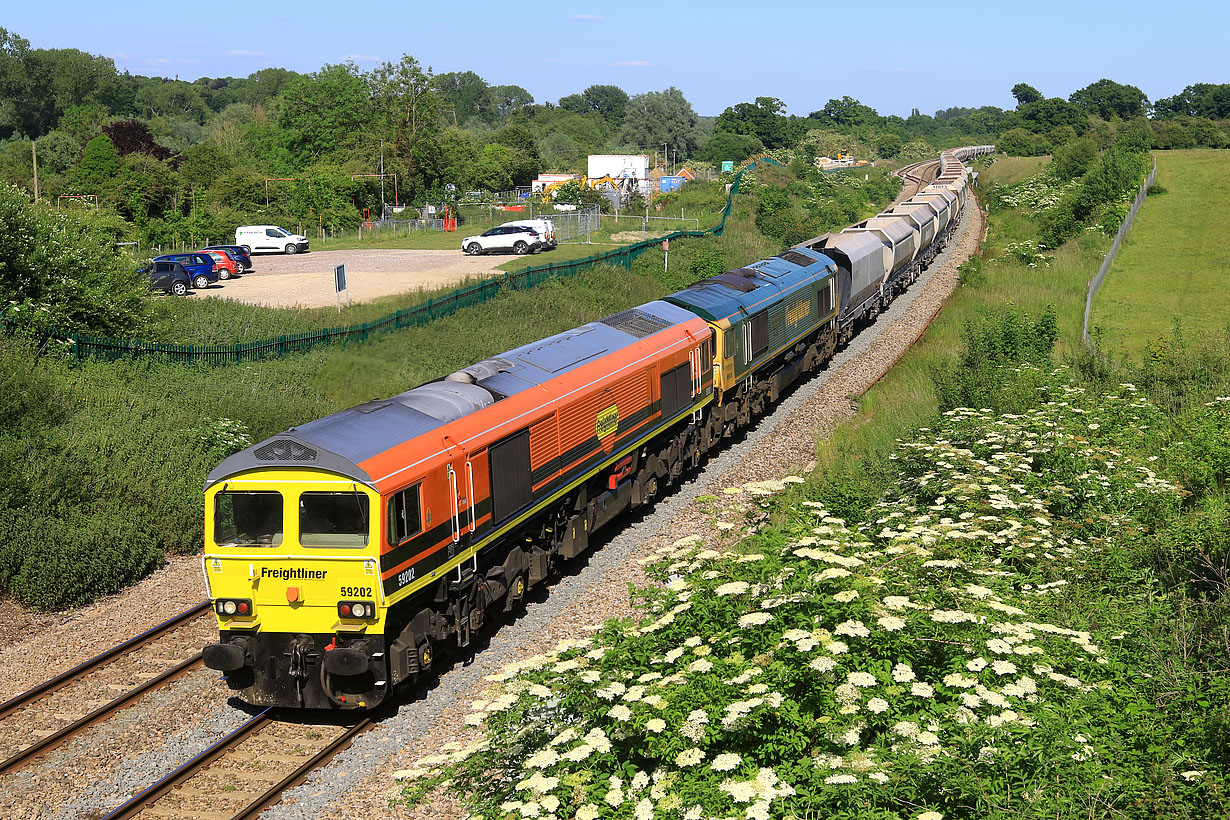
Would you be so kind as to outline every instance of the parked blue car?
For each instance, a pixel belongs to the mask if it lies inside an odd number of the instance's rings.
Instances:
[[[205,289],[210,283],[221,281],[216,263],[208,254],[198,253],[178,253],[158,256],[153,261],[168,261],[181,263],[192,278],[193,287],[197,289]]]

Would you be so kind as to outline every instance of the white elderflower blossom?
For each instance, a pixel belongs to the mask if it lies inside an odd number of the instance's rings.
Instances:
[[[833,598],[840,603],[848,603],[859,597],[859,594],[856,590],[848,589],[839,592],[833,595]]]
[[[738,626],[743,629],[752,626],[763,625],[772,619],[772,614],[765,612],[755,612],[744,615],[738,619]]]
[[[890,632],[900,631],[905,628],[907,622],[903,619],[896,616],[886,615],[878,618],[877,623],[880,627]]]
[[[892,670],[892,676],[894,680],[899,683],[907,683],[915,680],[915,673],[909,665],[904,663],[897,663]]]
[[[848,683],[854,686],[863,687],[868,687],[876,685],[877,681],[876,677],[872,674],[865,672],[850,672],[847,676]]]
[[[976,684],[976,680],[957,673],[952,673],[943,677],[942,682],[947,686],[955,688],[968,688],[972,687]]]
[[[999,675],[1015,674],[1018,670],[1015,664],[1006,660],[996,660],[991,665],[992,670]]]
[[[979,672],[986,668],[987,662],[984,658],[979,657],[966,662],[966,668],[972,672]]]
[[[718,772],[724,772],[733,770],[739,765],[742,759],[740,755],[735,753],[723,753],[716,756],[710,766],[711,769]]]
[[[735,581],[721,585],[714,590],[715,594],[722,597],[744,593],[749,589],[749,585],[745,582],[739,581]]]
[[[645,725],[646,730],[655,733],[660,733],[665,730],[666,724],[664,720],[658,718],[654,718],[647,721],[646,726]]]
[[[886,700],[878,697],[874,697],[869,700],[866,705],[866,708],[873,713],[880,714],[888,710],[890,705]]]
[[[626,706],[621,704],[617,704],[610,709],[607,713],[608,716],[619,721],[626,721],[630,719],[631,715],[631,710]]]
[[[831,775],[825,778],[825,783],[831,785],[849,784],[857,782],[857,777],[849,774],[838,774],[836,775]]]
[[[704,673],[710,671],[713,667],[713,663],[704,658],[699,658],[687,666],[690,671],[700,673]]]
[[[911,684],[911,694],[915,696],[930,698],[934,696],[935,692],[934,687],[927,683],[917,681]]]
[[[833,670],[837,665],[836,661],[828,657],[819,657],[814,659],[809,663],[809,667],[821,673],[825,673]]]
[[[675,764],[681,768],[685,768],[699,764],[704,759],[705,755],[704,751],[698,748],[690,748],[677,755],[675,759]]]
[[[526,765],[530,767],[542,769],[552,765],[560,759],[558,753],[552,749],[548,748],[541,750],[526,760]]]
[[[860,620],[847,620],[836,627],[833,634],[854,637],[865,637],[870,635],[870,631]]]
[[[833,655],[843,654],[848,651],[848,645],[841,641],[833,641],[826,644],[824,648]]]
[[[634,814],[635,820],[652,820],[653,816],[653,805],[649,798],[644,798],[637,803],[634,809]]]

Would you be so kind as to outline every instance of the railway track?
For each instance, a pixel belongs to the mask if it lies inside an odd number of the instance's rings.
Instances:
[[[305,722],[302,714],[270,708],[256,715],[233,732],[105,816],[102,820],[126,820],[139,817],[178,818],[197,820],[248,820],[279,801],[285,791],[304,781],[313,771],[328,762],[352,743],[354,739],[374,725],[374,716],[360,717],[353,724]]]
[[[106,720],[151,691],[167,685],[201,665],[200,651],[183,658],[183,644],[201,646],[199,637],[183,635],[178,641],[175,633],[190,632],[196,621],[209,612],[210,604],[206,601],[7,701],[0,705],[0,774],[16,770],[89,728]]]
[[[903,179],[903,190],[897,201],[907,199],[919,193],[923,188],[934,180],[940,167],[940,159],[929,159],[908,165],[893,173]],[[913,184],[913,190],[908,189]]]

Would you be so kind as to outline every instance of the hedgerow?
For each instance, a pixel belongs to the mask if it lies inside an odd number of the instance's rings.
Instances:
[[[796,491],[780,502],[765,497],[800,478],[730,489],[750,510],[778,509],[779,524],[752,524],[743,543],[722,551],[688,537],[652,559],[656,585],[636,591],[643,618],[609,622],[591,638],[563,642],[552,652],[511,665],[466,720],[482,731],[469,745],[455,744],[401,772],[411,804],[443,785],[464,796],[477,816],[507,818],[851,818],[1054,817],[1102,815],[1109,805],[1122,817],[1220,815],[1230,806],[1219,734],[1226,729],[1226,682],[1220,679],[1196,702],[1192,670],[1160,670],[1153,657],[1155,629],[1173,610],[1132,550],[1139,532],[1180,513],[1182,491],[1159,473],[1153,450],[1166,416],[1130,383],[1108,393],[1086,389],[1068,371],[1018,365],[1029,372],[1038,401],[1019,414],[956,407],[900,444],[893,456],[897,481],[858,526],[832,515],[826,502]],[[1230,428],[1230,396],[1201,407],[1195,415],[1222,435]]]

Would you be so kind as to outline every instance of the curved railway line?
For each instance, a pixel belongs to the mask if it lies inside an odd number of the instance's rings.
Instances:
[[[916,195],[935,180],[940,169],[941,163],[940,159],[929,159],[908,165],[892,173],[903,180],[902,192],[898,196],[897,201],[901,201]],[[912,184],[914,190],[908,190]]]
[[[235,820],[254,817],[280,800],[283,792],[306,780],[310,774],[349,746],[360,735],[374,726],[381,715],[345,713],[321,719],[319,715],[271,708],[255,715],[240,727],[107,814],[103,820],[122,820],[133,817],[212,818]],[[199,620],[213,628],[209,601],[205,601],[0,705],[0,773],[12,772],[118,713],[145,695],[166,686],[202,665],[201,652],[187,653],[171,638]],[[902,200],[921,190],[942,174],[942,160],[930,159],[905,166],[893,173],[903,179]],[[99,692],[120,693],[106,700]]]

